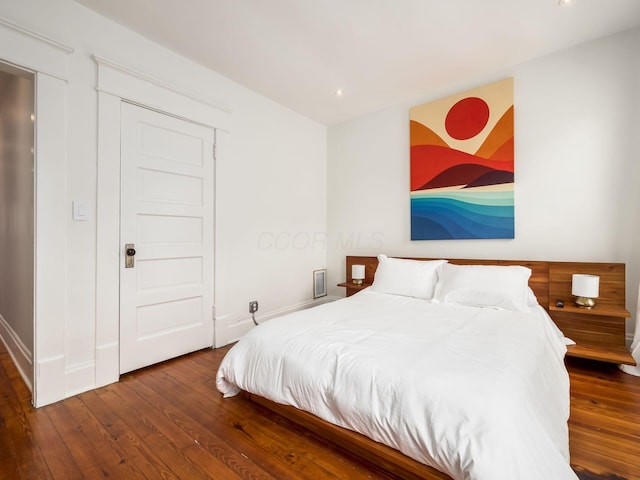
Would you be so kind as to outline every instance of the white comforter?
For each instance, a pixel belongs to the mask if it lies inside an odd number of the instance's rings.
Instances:
[[[554,480],[577,479],[568,462],[569,380],[562,360],[566,349],[560,333],[542,308],[538,306],[525,313],[430,303],[424,300],[376,293],[366,290],[351,297],[269,321],[252,330],[231,349],[223,360],[217,374],[217,387],[226,397],[236,395],[242,389],[282,404],[292,405],[333,423],[361,433],[458,479],[489,480]]]

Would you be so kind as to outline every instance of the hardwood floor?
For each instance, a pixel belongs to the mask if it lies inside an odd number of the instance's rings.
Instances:
[[[123,376],[121,382],[35,410],[30,403],[30,393],[16,371],[7,352],[0,342],[0,479],[211,479],[332,479],[377,480],[394,478],[347,454],[288,421],[242,398],[222,399],[215,387],[215,371],[227,349],[206,350]],[[631,480],[640,479],[640,378],[626,375],[613,366],[569,359],[572,387],[572,412],[570,426],[572,462],[581,479]]]
[[[569,423],[570,437],[571,463],[581,479],[624,480],[640,480],[640,377],[625,374],[614,365],[575,358],[566,358],[571,380],[571,414]]]

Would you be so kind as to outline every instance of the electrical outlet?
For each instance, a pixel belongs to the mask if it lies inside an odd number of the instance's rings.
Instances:
[[[252,301],[250,302],[249,303],[249,313],[253,314],[254,313],[258,311],[258,301]]]

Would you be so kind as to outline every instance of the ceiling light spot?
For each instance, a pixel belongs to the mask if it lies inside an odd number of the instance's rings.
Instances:
[[[558,5],[561,6],[567,5],[572,2],[571,1],[571,0],[558,0]]]
[[[343,90],[339,88],[335,90],[335,96],[338,97],[342,97],[343,95]]]

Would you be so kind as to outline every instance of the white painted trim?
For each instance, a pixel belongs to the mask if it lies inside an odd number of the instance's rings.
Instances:
[[[266,321],[291,313],[298,311],[303,310],[317,306],[326,303],[332,302],[334,297],[326,296],[313,300],[309,300],[277,309],[271,311],[265,314],[257,317],[258,322]]]
[[[27,371],[33,372],[33,358],[32,353],[29,348],[25,345],[17,334],[0,313],[0,339],[8,351],[18,371],[30,390],[33,392],[33,388],[31,380],[31,376],[26,374]]]
[[[95,374],[95,387],[98,388],[118,381],[119,373],[119,342],[114,342],[104,345],[97,345],[95,354],[96,358],[95,363],[96,367]],[[99,364],[103,368],[96,368]]]
[[[32,364],[35,368],[32,382],[33,404],[38,407],[64,398],[65,375],[66,303],[66,229],[59,226],[65,225],[67,216],[66,195],[67,62],[72,49],[6,19],[0,21],[0,59],[15,66],[35,73],[36,136],[35,141],[34,269],[34,334],[32,350]]]
[[[234,342],[238,340],[251,330],[254,326],[252,318],[244,315],[238,316],[223,315],[215,317],[215,323],[227,323],[226,331],[229,335],[224,339],[220,339],[220,343],[214,345],[215,348],[219,348]],[[281,316],[314,307],[323,304],[332,302],[342,297],[326,296],[318,299],[306,301],[272,310],[262,315],[256,315],[256,320],[259,324]]]
[[[65,374],[66,385],[65,386],[65,396],[69,397],[95,388],[95,361],[87,361],[66,369]]]
[[[0,17],[0,58],[5,62],[20,68],[48,75],[63,81],[67,82],[67,57],[73,53],[74,49],[55,40],[37,33],[8,19]],[[15,47],[20,44],[20,48]]]
[[[117,382],[119,378],[119,272],[120,250],[119,226],[120,184],[120,97],[100,92],[98,96],[98,160],[97,164],[96,247],[96,385],[104,385]],[[99,351],[107,352],[111,349],[116,355],[98,355]]]
[[[66,333],[67,264],[66,229],[60,227],[66,223],[68,212],[66,197],[66,167],[67,83],[47,75],[36,73],[36,83],[35,212],[34,345],[34,361],[37,367],[34,377],[34,405],[38,407],[63,399],[65,395],[65,354]]]
[[[98,92],[113,95],[121,100],[207,126],[219,130],[230,132],[230,112],[215,106],[218,102],[210,100],[203,101],[203,97],[188,92],[182,88],[174,86],[143,73],[132,70],[110,61],[105,62],[101,57],[94,56],[98,66],[98,76],[96,88]]]
[[[65,355],[58,355],[50,357],[44,358],[37,357],[35,376],[34,382],[37,388],[36,407],[47,405],[65,398]]]
[[[131,78],[136,78],[150,84],[175,93],[198,102],[209,106],[226,113],[232,113],[231,108],[223,103],[203,96],[183,88],[164,81],[152,76],[97,55],[93,55],[93,58],[99,66],[106,67],[117,71]],[[114,94],[117,92],[109,91],[109,89],[115,87],[111,85],[104,85],[99,81],[98,90]]]
[[[18,24],[4,17],[0,17],[0,25],[3,25],[15,31],[49,45],[59,50],[68,55],[74,53],[75,50],[71,47],[64,44],[51,38],[38,33],[28,28]]]
[[[98,93],[98,141],[96,226],[97,230],[96,253],[96,359],[95,372],[96,386],[117,382],[119,378],[119,320],[120,204],[120,157],[121,103],[125,101],[195,122],[218,130],[229,131],[231,121],[228,107],[220,108],[221,103],[209,100],[146,74],[128,68],[99,56],[93,55],[98,65],[97,89]]]

